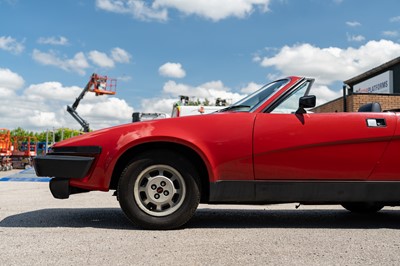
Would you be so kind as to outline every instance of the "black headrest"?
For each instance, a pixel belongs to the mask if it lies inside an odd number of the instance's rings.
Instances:
[[[381,106],[378,102],[372,102],[362,105],[358,110],[358,112],[380,112],[382,111]]]

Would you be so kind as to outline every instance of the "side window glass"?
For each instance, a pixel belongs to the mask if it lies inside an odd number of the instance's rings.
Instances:
[[[299,98],[300,98],[305,95],[306,92],[309,85],[309,82],[305,82],[305,83],[301,85],[298,89],[293,92],[285,99],[273,110],[272,109],[271,113],[281,113],[286,114],[295,113],[299,106]]]

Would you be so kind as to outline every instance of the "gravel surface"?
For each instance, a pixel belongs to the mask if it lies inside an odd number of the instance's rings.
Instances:
[[[400,208],[387,208],[375,215],[354,215],[337,206],[302,206],[295,210],[295,204],[256,206],[201,205],[192,220],[183,229],[168,231],[150,231],[142,230],[128,222],[111,192],[94,192],[72,196],[67,200],[53,199],[48,189],[48,183],[40,182],[0,182],[0,265],[197,265],[398,265],[400,261]]]

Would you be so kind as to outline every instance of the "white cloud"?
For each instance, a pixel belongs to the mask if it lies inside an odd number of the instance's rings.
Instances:
[[[0,36],[0,49],[10,52],[14,54],[19,54],[23,52],[24,48],[24,46],[22,42],[18,42],[13,38],[9,36],[8,37],[2,36]]]
[[[390,18],[390,22],[400,22],[400,16],[398,16]]]
[[[94,64],[100,67],[105,68],[111,68],[115,67],[115,63],[129,63],[131,55],[123,49],[116,47],[111,50],[111,54],[110,56],[103,52],[95,50],[91,51],[86,54],[86,56],[84,52],[79,52],[75,54],[73,58],[69,58],[65,56],[60,56],[57,51],[53,50],[49,50],[48,52],[43,52],[37,49],[33,49],[32,57],[35,61],[40,63],[44,65],[52,66],[71,72],[75,72],[81,75],[85,75],[87,69],[91,67],[88,61],[89,60]]]
[[[22,127],[28,130],[37,130],[38,128],[37,126],[32,124],[29,119],[36,111],[33,106],[27,104],[32,104],[35,106],[37,104],[28,102],[15,95],[12,97],[8,97],[4,99],[7,104],[0,105],[0,111],[3,115],[0,118],[1,127],[10,129],[14,129],[18,127]],[[44,131],[47,128],[43,128]]]
[[[24,80],[21,76],[16,73],[11,71],[10,69],[0,68],[0,89],[18,90],[19,89],[24,85]]]
[[[124,1],[118,0],[96,0],[96,4],[97,8],[111,12],[123,14],[131,14],[134,18],[147,21],[151,20],[162,21],[168,21],[168,9],[175,9],[186,15],[196,15],[213,21],[217,21],[231,17],[243,18],[249,15],[258,9],[262,12],[268,12],[270,0],[201,0],[193,1],[171,0],[154,0],[150,5],[148,1],[138,0],[128,0]]]
[[[113,48],[111,52],[111,56],[114,61],[120,63],[129,63],[131,58],[131,55],[126,51],[125,50],[118,47],[114,48]]]
[[[24,96],[28,99],[32,101],[40,101],[44,102],[48,101],[48,104],[52,103],[53,101],[67,103],[72,103],[82,90],[83,89],[76,86],[70,87],[63,87],[62,83],[56,82],[47,82],[39,84],[33,84],[27,87],[24,92]]]
[[[52,112],[45,112],[37,110],[34,110],[32,114],[27,117],[27,124],[39,128],[54,128],[61,127],[62,125],[57,117],[56,113]]]
[[[317,102],[316,104],[317,106],[325,103],[334,99],[336,99],[342,96],[342,92],[337,90],[335,91],[326,86],[315,84],[310,91],[310,94],[316,96]]]
[[[141,112],[151,113],[158,112],[165,113],[171,115],[172,111],[173,104],[177,102],[179,100],[176,98],[151,98],[149,99],[143,99],[141,102]]]
[[[271,0],[204,0],[192,1],[170,0],[154,0],[153,6],[157,8],[173,8],[178,10],[186,15],[196,15],[213,21],[217,21],[231,17],[243,18],[249,15],[254,12],[254,10],[258,8],[262,12],[266,12],[270,9],[268,7]]]
[[[59,45],[64,46],[64,45],[68,45],[68,39],[66,37],[60,36],[58,37],[41,37],[38,39],[38,43],[41,44]]]
[[[382,34],[387,37],[395,37],[399,36],[399,32],[397,31],[384,31]]]
[[[48,52],[42,52],[36,49],[34,49],[32,56],[34,60],[44,65],[48,65],[57,67],[70,72],[76,72],[81,75],[84,75],[87,68],[89,68],[89,65],[83,52],[76,53],[73,58],[69,59],[63,59],[59,58],[59,57],[55,51],[51,50]]]
[[[147,21],[166,21],[168,18],[168,14],[166,9],[157,9],[152,6],[148,6],[147,2],[140,0],[128,0],[124,1],[118,0],[96,0],[96,7],[103,10],[116,13],[125,14],[130,14],[136,19]]]
[[[356,27],[361,26],[361,23],[356,21],[349,21],[345,23],[347,24],[346,25],[350,26],[351,27]]]
[[[348,32],[347,35],[347,40],[350,42],[361,42],[365,40],[365,37],[361,35],[350,35]]]
[[[164,93],[169,94],[176,97],[180,95],[188,95],[193,88],[193,87],[190,86],[185,84],[179,84],[174,81],[169,81],[164,84],[163,91]]]
[[[10,98],[15,96],[16,95],[14,91],[10,89],[6,88],[4,88],[0,87],[0,99],[4,99],[3,100],[9,97]]]
[[[126,82],[132,80],[132,76],[124,75],[117,77],[117,80],[120,81],[125,81]]]
[[[79,107],[79,111],[84,117],[93,118],[93,120],[98,120],[97,123],[101,120],[110,121],[117,121],[129,118],[131,118],[132,113],[134,109],[128,105],[125,100],[114,97],[109,97],[105,96],[100,100],[98,96],[96,101],[92,101],[89,103],[86,102],[81,104]]]
[[[335,47],[323,48],[317,47],[310,44],[299,44],[292,46],[283,46],[278,53],[271,57],[265,57],[261,62],[261,66],[268,67],[272,67],[279,71],[284,76],[296,75],[303,76],[309,76],[317,78],[318,83],[324,85],[328,85],[336,81],[342,81],[357,75],[397,57],[400,53],[400,44],[386,40],[370,41],[356,49],[351,47],[344,49]]]
[[[105,53],[94,50],[94,51],[89,52],[88,58],[95,64],[101,67],[108,68],[113,68],[115,65],[113,60],[106,54]]]
[[[182,78],[186,76],[186,72],[185,71],[180,63],[173,63],[169,62],[164,64],[159,68],[159,74],[166,77],[175,78]]]
[[[214,100],[218,97],[228,99],[237,99],[237,97],[241,97],[239,94],[231,93],[229,88],[225,87],[221,81],[211,81],[200,85],[196,87],[190,85],[179,83],[174,82],[176,81],[169,81],[164,84],[163,91],[166,94],[168,94],[177,98],[180,95],[185,95],[191,97],[204,99],[207,98],[210,100]]]
[[[249,94],[256,91],[256,90],[260,89],[263,85],[255,83],[256,82],[250,82],[247,86],[241,89],[240,92],[244,93],[245,94]]]

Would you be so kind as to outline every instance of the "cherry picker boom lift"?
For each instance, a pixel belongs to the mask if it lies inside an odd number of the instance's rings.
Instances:
[[[82,127],[84,132],[90,132],[89,123],[82,118],[77,112],[76,110],[80,102],[83,98],[87,92],[92,92],[96,93],[96,96],[107,95],[116,95],[116,79],[110,79],[106,76],[101,76],[93,73],[89,81],[78,97],[76,99],[72,106],[67,106],[67,110],[73,117]]]

